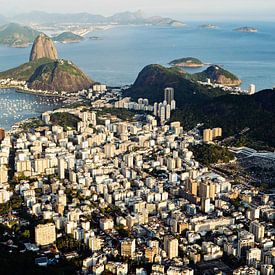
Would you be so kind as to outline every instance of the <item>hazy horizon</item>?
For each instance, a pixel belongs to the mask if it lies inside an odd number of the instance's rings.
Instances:
[[[22,5],[22,0],[0,0],[1,9],[0,14],[10,16],[23,12],[40,11],[55,13],[69,13],[86,12],[94,14],[99,14],[108,16],[118,12],[142,10],[148,16],[155,15],[168,16],[172,16],[177,19],[183,20],[208,20],[215,21],[228,20],[267,21],[275,21],[275,0],[265,0],[264,6],[260,0],[231,0],[230,2],[226,0],[169,0],[169,4],[167,0],[130,0],[126,2],[125,0],[80,0],[76,1],[60,0],[57,1],[49,0],[42,2],[35,0],[24,0],[24,5]]]

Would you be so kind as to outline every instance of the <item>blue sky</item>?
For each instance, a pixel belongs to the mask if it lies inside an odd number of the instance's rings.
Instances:
[[[179,19],[183,20],[200,19],[205,19],[220,20],[224,19],[265,20],[275,20],[275,0],[47,0],[43,1],[39,0],[0,0],[0,13],[16,14],[20,12],[36,10],[42,10],[52,12],[92,12],[90,13],[109,15],[116,12],[128,10],[132,11],[141,9],[149,15],[159,15],[174,16]]]

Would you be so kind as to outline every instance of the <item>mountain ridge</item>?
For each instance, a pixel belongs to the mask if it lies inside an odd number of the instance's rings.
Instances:
[[[204,128],[222,127],[225,137],[237,134],[246,128],[250,129],[248,136],[251,143],[256,144],[263,144],[265,148],[275,148],[274,134],[275,130],[275,124],[272,122],[275,121],[275,91],[269,90],[259,92],[251,96],[247,95],[233,95],[218,88],[206,87],[201,85],[194,80],[190,74],[186,74],[176,68],[166,68],[160,65],[147,65],[139,74],[135,82],[129,89],[125,91],[124,95],[130,97],[135,100],[139,98],[148,98],[150,103],[159,102],[163,101],[164,97],[163,92],[164,88],[172,86],[175,90],[176,109],[172,115],[172,121],[181,121],[185,128],[191,129],[199,123],[204,123]]]
[[[15,23],[10,23],[0,27],[0,44],[5,44],[3,45],[14,47],[26,47],[31,43],[34,41],[34,40],[41,32],[35,30],[27,26],[22,25]]]
[[[147,17],[145,15],[141,10],[139,10],[135,12],[126,11],[117,13],[111,16],[105,16],[96,14],[92,14],[87,12],[65,14],[67,13],[50,13],[39,11],[34,11],[27,13],[22,13],[12,17],[13,18],[9,19],[19,23],[30,24],[47,24],[70,23],[88,23],[92,24],[96,23],[107,24],[148,24],[159,25],[182,26],[186,25],[181,21],[169,18],[159,16]]]

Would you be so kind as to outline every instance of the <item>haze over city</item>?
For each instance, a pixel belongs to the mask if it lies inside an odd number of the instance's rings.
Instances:
[[[179,19],[186,20],[202,20],[206,19],[219,20],[264,20],[270,20],[274,19],[275,13],[275,2],[272,0],[266,0],[262,1],[258,0],[233,0],[229,1],[225,0],[147,0],[100,0],[81,0],[77,1],[67,0],[60,0],[56,1],[52,0],[45,1],[29,0],[11,0],[1,0],[1,13],[16,14],[22,12],[38,10],[50,12],[60,12],[64,13],[83,12],[87,12],[97,14],[109,15],[127,10],[132,11],[141,9],[149,15],[154,15],[175,16]]]

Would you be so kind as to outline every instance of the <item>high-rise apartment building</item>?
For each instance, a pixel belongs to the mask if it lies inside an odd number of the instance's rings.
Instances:
[[[254,266],[261,261],[261,250],[258,248],[252,248],[248,250],[246,256],[246,262],[248,266]]]
[[[203,134],[203,142],[209,142],[213,140],[213,136],[212,131],[211,129],[204,129]]]
[[[166,251],[168,259],[174,259],[172,258],[178,257],[178,240],[172,236],[166,235],[164,238],[164,250]]]
[[[61,159],[58,159],[58,175],[61,180],[64,179],[65,179],[65,160],[63,158],[59,158]]]
[[[40,246],[47,245],[54,243],[56,240],[56,233],[55,226],[53,223],[50,223],[46,224],[40,224],[35,227],[35,241],[37,245],[42,245]]]
[[[248,88],[248,94],[251,95],[255,94],[256,90],[256,86],[254,84],[250,84]]]
[[[135,239],[126,239],[121,242],[121,256],[126,257],[133,258],[134,256],[135,251],[136,247],[135,243]]]
[[[115,154],[115,145],[110,143],[109,143],[105,145],[104,148],[104,152],[107,158],[113,158]]]
[[[249,231],[255,236],[255,240],[258,242],[259,242],[264,238],[265,230],[265,226],[262,224],[257,220],[253,221],[252,221],[250,225]]]
[[[218,137],[221,137],[222,135],[222,128],[218,127],[217,128],[213,128],[212,131],[212,138],[214,139]]]
[[[246,255],[246,253],[249,249],[254,247],[255,239],[254,235],[251,233],[245,230],[243,230],[238,232],[238,244],[237,253],[239,258],[245,257]]]
[[[189,181],[188,179],[186,186],[186,190],[190,193],[195,196],[197,196],[198,190],[198,185],[196,181],[190,179]]]
[[[168,102],[166,103],[170,105],[171,105],[172,101],[173,99],[174,101],[174,89],[169,87],[167,88],[165,88],[164,93],[164,101]]]

